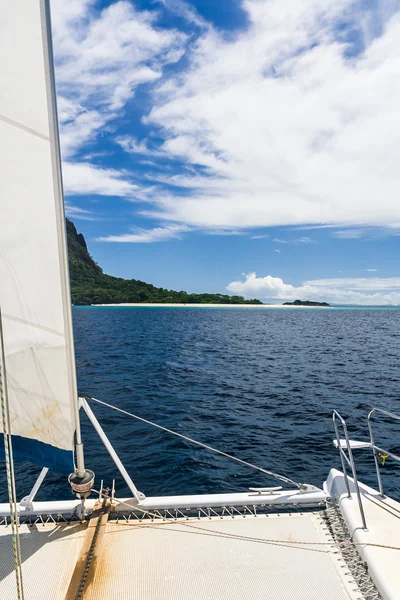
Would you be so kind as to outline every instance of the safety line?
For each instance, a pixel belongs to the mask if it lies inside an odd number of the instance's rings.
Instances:
[[[213,447],[160,425],[108,403],[89,396],[84,396],[85,399],[91,400],[107,407],[145,423],[192,443],[212,451],[244,465],[252,468],[286,483],[293,485],[299,489],[304,489],[303,485],[281,475],[265,469],[224,452]]]

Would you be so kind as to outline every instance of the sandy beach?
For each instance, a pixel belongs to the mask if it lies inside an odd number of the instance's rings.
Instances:
[[[117,306],[128,307],[155,307],[200,308],[218,308],[263,309],[296,309],[331,308],[329,307],[319,307],[299,306],[276,304],[217,304],[201,304],[189,303],[185,304],[179,303],[121,303],[119,304],[92,304],[92,306],[117,307]]]

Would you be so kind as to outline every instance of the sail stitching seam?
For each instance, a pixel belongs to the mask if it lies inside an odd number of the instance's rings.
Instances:
[[[3,115],[0,115],[0,120],[10,125],[20,129],[37,137],[46,141],[50,142],[50,138],[47,136],[18,122],[11,119]]]
[[[65,334],[56,330],[47,327],[36,323],[31,322],[21,318],[17,317],[4,313],[3,314],[3,318],[5,318],[30,326],[43,330],[58,336],[65,337]]]

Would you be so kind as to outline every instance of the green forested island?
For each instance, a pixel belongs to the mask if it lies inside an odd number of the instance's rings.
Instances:
[[[218,294],[191,294],[184,291],[176,291],[159,288],[139,280],[118,278],[105,274],[89,254],[85,240],[82,234],[78,234],[74,224],[67,218],[67,232],[72,304],[79,305],[125,303],[199,303],[206,304],[210,303],[223,304],[263,304],[258,299],[246,300],[240,296],[233,296]]]
[[[304,300],[296,300],[292,302],[284,302],[283,305],[286,306],[294,306],[313,307],[330,307],[330,305],[326,302],[320,302]]]

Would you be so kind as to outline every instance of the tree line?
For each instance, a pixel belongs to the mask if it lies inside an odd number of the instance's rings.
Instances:
[[[78,234],[73,223],[67,218],[68,250],[71,286],[72,304],[79,305],[123,303],[149,303],[220,304],[263,304],[258,299],[247,300],[240,296],[230,296],[226,294],[219,294],[207,293],[197,294],[159,288],[140,280],[119,278],[104,274],[101,268],[95,262],[88,252],[85,240],[82,234]]]

